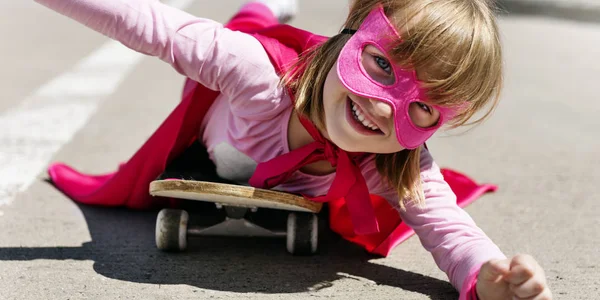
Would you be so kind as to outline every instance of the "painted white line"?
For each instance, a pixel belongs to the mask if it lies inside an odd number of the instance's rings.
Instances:
[[[82,60],[69,70],[43,85],[15,108],[5,111],[0,117],[0,188],[0,206],[10,204],[18,193],[27,189],[34,181],[37,175],[44,170],[52,156],[84,126],[106,96],[111,95],[134,67],[144,56],[127,48],[116,41],[110,41]],[[181,9],[190,5],[193,0],[173,0],[164,3]]]

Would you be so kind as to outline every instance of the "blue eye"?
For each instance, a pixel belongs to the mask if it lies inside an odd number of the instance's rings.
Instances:
[[[389,62],[385,59],[381,57],[377,56],[374,57],[374,58],[379,67],[386,72],[386,73],[391,74],[391,66]]]
[[[430,114],[432,113],[432,112],[431,108],[427,105],[423,103],[419,102],[416,102],[417,105],[424,111]]]

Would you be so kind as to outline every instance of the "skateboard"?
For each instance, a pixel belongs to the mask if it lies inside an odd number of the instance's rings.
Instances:
[[[187,247],[188,236],[235,236],[258,237],[281,237],[286,239],[286,247],[288,252],[295,255],[310,255],[316,253],[318,248],[318,214],[322,207],[322,203],[311,201],[299,195],[273,190],[260,189],[235,183],[219,177],[216,173],[216,168],[210,159],[203,145],[195,141],[183,154],[176,158],[158,178],[149,184],[149,195],[210,203],[224,216],[217,223],[206,226],[194,226],[190,221],[190,214],[184,209],[162,209],[157,215],[155,237],[157,248],[164,251],[184,251]],[[270,220],[261,220],[261,211],[275,212],[280,214],[280,218],[264,217]],[[268,224],[274,220],[280,220],[282,224]],[[286,214],[287,218],[281,218],[281,214]]]

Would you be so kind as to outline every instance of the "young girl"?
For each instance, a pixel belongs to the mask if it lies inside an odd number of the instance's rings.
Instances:
[[[341,33],[328,39],[278,23],[294,15],[294,1],[268,0],[247,3],[225,27],[208,19],[201,19],[151,0],[36,0],[41,3],[82,23],[140,52],[158,57],[189,78],[184,89],[182,102],[140,150],[114,174],[90,177],[59,163],[50,167],[49,172],[54,183],[69,196],[82,203],[143,208],[162,204],[148,197],[148,183],[157,176],[170,160],[197,139],[201,139],[221,177],[263,188],[273,188],[303,194],[316,201],[328,201],[337,219],[350,218],[350,228],[343,228],[346,223],[332,223],[333,229],[372,252],[387,255],[390,249],[408,236],[398,223],[410,226],[464,299],[551,299],[543,271],[533,258],[522,254],[508,260],[457,204],[457,199],[424,144],[442,125],[461,126],[490,103],[495,104],[501,84],[501,53],[494,16],[487,0],[354,0]],[[471,202],[480,190],[471,190]]]

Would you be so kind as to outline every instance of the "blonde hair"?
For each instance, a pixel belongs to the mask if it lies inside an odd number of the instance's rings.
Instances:
[[[479,123],[489,116],[497,104],[502,84],[502,56],[498,30],[491,1],[485,0],[356,0],[351,3],[350,11],[343,28],[357,29],[366,17],[380,2],[383,6],[385,13],[401,34],[401,39],[392,48],[389,54],[394,62],[402,66],[415,69],[423,86],[428,92],[424,102],[441,106],[460,106],[461,110],[448,124],[451,128]],[[282,78],[282,82],[292,90],[295,95],[297,113],[310,119],[321,131],[325,128],[322,96],[324,83],[328,73],[335,64],[342,48],[351,36],[347,34],[338,34],[302,54],[295,66]],[[401,208],[407,200],[419,205],[424,204],[420,175],[420,148],[412,150],[405,150],[391,154],[376,154],[377,169],[398,192]],[[468,123],[471,118],[485,107],[483,115]]]

